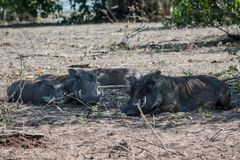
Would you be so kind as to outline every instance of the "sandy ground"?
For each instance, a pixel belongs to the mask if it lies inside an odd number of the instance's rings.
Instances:
[[[218,111],[200,110],[188,113],[170,114],[166,113],[144,118],[138,117],[126,117],[119,112],[119,108],[125,105],[128,97],[124,91],[115,90],[113,91],[106,91],[107,101],[98,106],[98,110],[92,113],[86,118],[88,112],[86,107],[77,105],[56,107],[50,106],[40,106],[12,104],[0,102],[0,125],[1,129],[0,142],[0,159],[228,159],[240,159],[240,111],[238,103],[239,97],[235,97],[234,101],[236,108],[229,111]],[[147,29],[129,40],[127,47],[118,46],[125,35],[138,28],[140,24],[122,24],[110,24],[67,26],[35,27],[21,28],[0,28],[0,96],[4,99],[6,87],[13,81],[21,78],[30,79],[46,73],[65,74],[69,65],[82,64],[89,64],[92,68],[123,67],[135,68],[143,74],[160,69],[164,75],[180,75],[230,73],[239,70],[240,43],[223,42],[219,41],[225,38],[224,33],[217,29],[213,28],[173,29],[164,27],[157,23],[145,24]]]

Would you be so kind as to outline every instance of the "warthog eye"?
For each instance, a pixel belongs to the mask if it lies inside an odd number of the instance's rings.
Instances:
[[[89,79],[91,80],[94,80],[95,78],[95,76],[93,75],[89,75]]]
[[[155,83],[154,81],[149,81],[147,84],[147,88],[150,89],[152,89],[154,87]]]
[[[154,81],[148,81],[148,83],[147,81],[141,90],[141,95],[145,95],[149,93],[153,90],[155,83]]]

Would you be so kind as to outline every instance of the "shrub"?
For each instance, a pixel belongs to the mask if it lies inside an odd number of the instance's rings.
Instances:
[[[183,26],[190,25],[227,25],[240,24],[240,0],[175,0],[172,7],[171,12],[174,24]]]
[[[54,0],[0,0],[0,15],[1,20],[10,21],[16,20],[18,21],[22,21],[26,20],[29,21],[33,21],[37,19],[38,17],[39,16],[45,18],[51,13],[56,13],[54,12],[59,11],[63,8],[62,7],[58,2],[58,0],[52,1]]]

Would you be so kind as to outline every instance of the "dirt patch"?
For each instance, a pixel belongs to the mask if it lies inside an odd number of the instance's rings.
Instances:
[[[36,135],[20,133],[16,133],[12,134],[4,134],[0,135],[0,147],[10,147],[21,148],[28,149],[37,147],[41,148],[45,148],[47,146],[44,143],[44,136],[42,135]]]

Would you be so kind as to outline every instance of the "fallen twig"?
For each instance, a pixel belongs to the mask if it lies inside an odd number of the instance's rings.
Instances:
[[[141,117],[143,118],[146,124],[152,131],[152,132],[158,140],[159,141],[161,145],[158,145],[158,147],[162,148],[164,150],[175,155],[181,154],[179,155],[186,156],[181,153],[177,153],[166,148],[159,136],[156,132],[152,126],[146,118],[144,114],[143,113],[142,109],[138,106],[138,108],[140,112]]]
[[[125,35],[119,44],[122,45],[127,45],[129,39],[135,36],[141,32],[145,31],[147,28],[145,25],[144,26],[142,22],[139,27],[140,28],[138,28],[135,30]]]
[[[156,137],[160,143],[162,148],[165,149],[165,147],[158,134],[157,134],[152,126],[146,118],[141,108],[138,106],[138,108],[140,112],[141,117],[143,118],[147,126],[151,129],[153,133]]]
[[[19,136],[23,136],[32,137],[38,139],[45,137],[45,135],[41,134],[33,134],[27,133],[23,131],[18,132],[20,131],[11,131],[13,132],[2,134],[0,134],[0,138],[11,137]]]
[[[90,65],[91,64],[74,64],[76,65],[71,65],[67,67],[69,68],[91,68]]]
[[[139,141],[145,142],[153,146],[155,146],[163,149],[162,146],[159,145],[148,141],[144,138],[143,137],[144,140],[137,138],[135,139]],[[176,153],[172,151],[168,150],[166,150],[166,147],[164,150],[176,155],[178,155],[176,154],[179,153],[181,155],[185,157],[186,155],[183,154],[178,151],[177,152],[177,153]]]
[[[99,11],[101,11],[111,23],[113,23],[117,22],[117,19],[116,18],[112,13],[109,8],[105,6],[106,9],[99,9]],[[112,17],[112,18],[109,16],[108,11]]]
[[[229,131],[229,133],[225,136],[224,141],[224,143],[229,136],[230,134],[231,136],[231,133],[235,132],[233,131]]]
[[[87,116],[85,117],[88,118],[89,118],[89,116],[92,111],[92,107],[89,105],[85,103],[79,99],[75,97],[70,94],[69,96],[74,99],[76,100],[85,106],[89,109],[88,112]]]
[[[148,146],[145,148],[149,149],[152,145],[151,143],[153,139],[154,135],[151,135],[151,139],[150,137],[151,141],[150,143],[149,143],[144,136],[140,133],[138,129],[135,129],[137,132],[139,136],[141,136],[142,139],[144,139],[140,141],[148,143]],[[139,157],[141,154],[145,154],[143,153],[147,151],[144,150],[143,152],[139,153],[138,154]],[[136,138],[136,140],[141,140],[137,138]]]
[[[135,147],[142,150],[147,152],[151,154],[149,155],[153,157],[151,158],[157,159],[155,157],[156,155],[154,152],[150,151],[149,150],[142,147],[136,145]],[[154,154],[155,156],[153,156]]]
[[[55,106],[62,114],[63,112],[63,111],[58,105],[54,104],[52,105]]]
[[[216,28],[226,33],[228,37],[235,40],[240,41],[240,35],[234,34],[232,34],[225,30],[217,26],[213,26]]]
[[[213,141],[219,134],[222,130],[225,130],[221,128],[221,129],[212,136],[209,140],[209,141],[213,142]]]
[[[240,80],[240,71],[239,73],[234,76],[235,77],[222,79],[222,81],[226,82],[230,81],[231,82],[235,82]]]
[[[130,86],[128,85],[107,85],[105,86],[97,86],[101,89],[121,89],[130,88]]]

